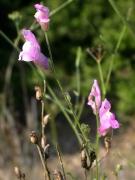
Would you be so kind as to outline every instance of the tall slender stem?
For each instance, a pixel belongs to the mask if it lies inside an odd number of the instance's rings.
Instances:
[[[74,132],[75,133],[80,144],[81,146],[83,141],[83,143],[86,143],[87,142],[87,138],[86,138],[84,133],[83,132],[80,125],[79,120],[77,116],[74,112],[71,102],[68,101],[70,100],[68,100],[58,79],[57,80],[57,75],[55,71],[53,63],[53,59],[50,45],[49,40],[46,32],[45,35],[45,36],[47,44],[50,57],[51,62],[50,62],[52,70],[53,70],[54,76],[55,79],[59,87],[66,102],[72,113],[72,115],[74,119],[75,125],[73,123],[70,117],[67,113],[63,107],[63,106],[56,96],[55,95],[51,88],[48,85],[48,89],[52,95],[54,97],[57,104],[60,108],[62,111],[64,115],[68,121]],[[80,58],[80,53],[81,53],[79,49],[78,61],[77,59],[78,62],[76,64],[78,67]],[[83,140],[82,142],[82,139],[80,137],[80,136],[79,132],[81,133]],[[79,131],[77,129],[78,126],[79,130]],[[77,127],[76,126],[77,124]],[[87,152],[88,154],[88,151]]]
[[[48,37],[47,32],[43,33],[45,34],[45,37],[47,45],[50,58],[49,60],[52,71],[55,73],[54,63],[53,62],[53,58],[51,50],[51,48]]]
[[[80,137],[80,135],[78,131],[72,122],[69,115],[68,115],[63,106],[55,94],[52,90],[48,84],[47,88],[49,92],[55,100],[57,104],[66,118],[67,119],[75,134],[78,140],[80,145],[82,145],[82,141]]]
[[[118,40],[113,54],[112,55],[109,67],[108,74],[107,72],[106,84],[105,82],[106,90],[108,88],[108,84],[110,79],[113,68],[115,56],[116,56],[121,43],[127,28],[126,28],[125,24],[122,29],[121,33]]]
[[[103,95],[103,99],[105,97],[106,91],[104,80],[102,69],[100,61],[97,61],[99,74],[101,82],[102,91]]]
[[[19,52],[21,50],[17,47],[16,43],[13,43],[11,39],[2,31],[0,29],[0,35],[13,47]],[[19,37],[20,39],[19,35],[16,39],[18,40]]]
[[[50,16],[52,16],[64,8],[72,2],[75,0],[68,0],[62,4],[57,8],[52,11],[51,10]]]
[[[108,0],[111,5],[115,11],[119,16],[121,18],[124,23],[123,27],[117,42],[116,45],[115,50],[114,48],[114,53],[112,55],[111,61],[109,67],[108,74],[107,72],[106,84],[105,82],[106,89],[108,88],[108,84],[110,79],[113,68],[115,56],[117,55],[119,49],[124,36],[128,26],[127,25],[127,21],[128,21],[132,11],[132,6],[128,9],[127,16],[126,20],[125,20],[117,8],[113,0]]]
[[[81,54],[81,49],[80,46],[77,50],[76,61],[75,65],[76,67],[76,88],[77,92],[76,99],[76,107],[75,105],[76,109],[76,114],[78,111],[78,106],[80,94],[80,69],[79,69]]]
[[[96,110],[96,124],[97,128],[96,135],[96,180],[100,179],[99,178],[99,173],[98,162],[98,158],[99,144],[99,137],[98,130],[99,124],[99,120],[98,115]]]
[[[43,155],[40,147],[39,146],[38,144],[37,147],[39,154],[42,164],[43,167],[45,172],[45,180],[51,180],[50,175],[50,173],[47,166],[46,161],[44,161]]]
[[[60,150],[58,145],[57,143],[56,148],[59,160],[63,174],[63,176],[64,180],[66,180],[65,170],[64,167],[61,155]]]

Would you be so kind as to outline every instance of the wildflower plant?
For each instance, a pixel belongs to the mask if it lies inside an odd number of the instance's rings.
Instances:
[[[73,131],[77,139],[80,146],[81,152],[81,163],[82,167],[85,171],[86,178],[91,176],[91,171],[96,168],[96,173],[94,176],[97,180],[101,178],[100,169],[99,169],[102,157],[99,157],[99,141],[102,136],[104,138],[106,151],[106,156],[107,156],[111,146],[112,134],[113,129],[117,129],[120,127],[120,123],[117,120],[114,113],[111,110],[111,105],[110,101],[106,98],[106,94],[108,89],[108,84],[111,74],[112,69],[110,67],[107,77],[107,81],[105,81],[101,64],[102,56],[101,52],[94,55],[90,50],[86,50],[96,61],[98,67],[99,77],[100,81],[94,78],[94,81],[90,92],[88,96],[88,100],[87,105],[92,108],[93,114],[95,115],[96,127],[96,137],[93,144],[89,137],[89,125],[84,124],[80,122],[81,115],[84,105],[82,102],[82,107],[77,109],[72,103],[72,99],[69,94],[65,92],[61,84],[61,83],[57,77],[57,73],[54,67],[54,62],[51,48],[48,36],[47,31],[49,31],[49,23],[51,23],[51,16],[58,12],[72,2],[74,0],[68,0],[63,4],[51,13],[48,7],[41,4],[35,4],[34,6],[36,10],[34,17],[36,21],[40,25],[41,29],[45,36],[45,41],[48,47],[49,57],[47,57],[42,53],[41,49],[40,44],[37,39],[38,39],[30,29],[23,29],[21,33],[25,41],[22,47],[21,52],[18,48],[19,61],[25,61],[29,63],[33,62],[36,67],[31,64],[32,67],[36,73],[42,80],[43,87],[37,86],[35,88],[36,94],[36,98],[41,104],[41,119],[40,123],[41,127],[41,133],[40,137],[37,132],[31,130],[30,137],[30,142],[36,146],[42,163],[44,172],[44,176],[46,180],[50,180],[54,177],[56,179],[67,179],[67,175],[65,171],[59,147],[57,143],[55,144],[58,157],[61,167],[61,169],[52,171],[48,164],[49,157],[50,155],[48,150],[51,148],[46,134],[46,127],[49,122],[51,115],[45,113],[45,101],[47,101],[49,97],[59,108],[64,115]],[[61,95],[64,100],[64,103],[61,101],[47,80],[47,76],[45,72],[49,70],[51,72],[58,89],[59,89]],[[77,52],[76,68],[77,70],[77,79],[79,82],[79,65],[80,55],[82,51],[80,47]],[[76,100],[76,105],[79,100],[78,96],[80,95],[80,83],[77,87],[78,92]],[[22,176],[19,170],[18,178]]]

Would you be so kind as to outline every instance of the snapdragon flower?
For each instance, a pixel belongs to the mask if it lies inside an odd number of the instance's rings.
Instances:
[[[99,126],[98,131],[101,136],[105,136],[109,130],[111,128],[115,129],[119,128],[120,125],[119,124],[115,117],[114,113],[110,112],[111,106],[110,102],[106,99],[102,102],[102,104],[99,110],[100,128]]]
[[[101,136],[105,136],[110,129],[115,129],[119,128],[120,125],[119,124],[115,117],[115,114],[110,111],[111,110],[111,106],[110,102],[106,99],[105,100],[101,102],[101,95],[100,88],[99,88],[97,80],[94,80],[94,83],[93,83],[91,91],[88,97],[88,103],[87,103],[93,110],[94,114],[97,114],[99,118],[100,124],[99,129],[98,127],[98,132]]]
[[[35,4],[34,7],[35,7],[37,11],[34,16],[35,17],[37,21],[40,25],[42,28],[42,29],[47,30],[48,30],[49,22],[50,21],[49,16],[49,9],[41,4]]]
[[[48,69],[48,59],[41,51],[40,46],[34,34],[29,30],[23,29],[22,32],[22,34],[25,40],[25,42],[22,48],[22,50],[19,55],[19,60],[25,61],[30,62],[28,61],[32,61],[37,65],[38,65],[43,68],[46,69]]]
[[[87,103],[93,110],[94,114],[98,113],[99,107],[100,109],[101,101],[101,94],[99,86],[97,80],[94,80],[94,82],[90,93],[88,97],[88,103]]]

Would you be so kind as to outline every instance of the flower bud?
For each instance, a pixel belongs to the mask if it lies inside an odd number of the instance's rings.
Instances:
[[[46,114],[48,115],[45,115],[42,122],[44,128],[46,125],[47,125],[50,117],[50,114]]]
[[[47,140],[46,136],[42,136],[41,141],[41,146],[44,150],[47,144]]]
[[[36,95],[36,99],[39,100],[41,100],[43,95],[42,92],[41,88],[39,86],[35,86]]]
[[[38,144],[38,137],[35,131],[32,131],[30,135],[30,139],[31,143],[36,144]]]

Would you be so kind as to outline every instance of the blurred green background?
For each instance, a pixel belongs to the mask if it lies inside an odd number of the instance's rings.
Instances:
[[[114,10],[109,2],[110,1],[90,0],[74,0],[73,2],[51,17],[51,19],[48,34],[52,50],[54,62],[57,74],[65,90],[69,92],[76,89],[76,75],[75,60],[78,47],[81,47],[80,72],[81,95],[87,98],[94,78],[99,80],[99,76],[96,62],[90,56],[86,51],[87,48],[95,48],[101,46],[104,50],[104,55],[102,61],[103,73],[105,78],[112,56],[115,53],[115,49],[119,38],[125,25],[125,33],[117,53],[115,54],[113,71],[112,73],[107,96],[113,103],[113,108],[116,112],[117,116],[122,123],[130,122],[130,117],[135,114],[135,87],[134,89],[135,81],[135,32],[135,12],[134,14],[135,5],[134,0],[125,1],[121,0],[114,1],[119,11],[120,9],[120,17]],[[0,64],[0,85],[2,104],[3,100],[3,93],[6,93],[6,103],[15,113],[15,117],[25,123],[24,110],[24,106],[29,102],[30,97],[34,96],[34,91],[33,93],[34,86],[38,81],[38,79],[27,63],[18,63],[18,52],[0,35],[0,55],[1,59]],[[17,36],[17,31],[19,31],[23,28],[29,28],[33,22],[35,10],[32,6],[38,1],[33,1],[31,0],[26,2],[21,0],[0,0],[0,6],[2,7],[0,13],[1,30],[13,41],[15,41]],[[37,26],[33,31],[41,42],[42,51],[49,57],[44,36],[39,26]],[[63,0],[47,0],[42,3],[50,8],[50,12],[66,1]],[[123,22],[123,19],[128,19],[127,27]],[[15,15],[15,11],[18,12],[16,20],[12,20]],[[23,41],[21,41],[18,46],[21,48]],[[49,73],[47,77],[52,77]]]

